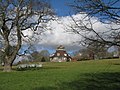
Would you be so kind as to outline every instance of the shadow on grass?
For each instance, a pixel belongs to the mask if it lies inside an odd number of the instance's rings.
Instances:
[[[120,90],[120,73],[99,73],[97,74],[85,74],[84,78],[71,82],[66,85],[72,85],[73,86],[73,90]]]
[[[31,90],[60,90],[55,87],[37,87]]]
[[[62,82],[59,84],[55,85],[55,88],[54,86],[52,87],[46,87],[48,86],[44,87],[39,87],[32,89],[35,90],[120,90],[120,72],[115,72],[117,73],[101,73],[93,74],[89,74],[79,75],[81,76],[77,78],[79,79],[69,82]]]
[[[113,65],[120,65],[120,63],[116,63]]]

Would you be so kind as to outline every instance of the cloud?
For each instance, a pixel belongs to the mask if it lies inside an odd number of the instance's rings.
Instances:
[[[68,27],[72,25],[73,27],[75,24],[71,17],[70,16],[66,16],[64,17],[58,17],[54,18],[57,20],[52,21],[54,20],[49,21],[46,26],[47,30],[41,34],[39,35],[41,36],[35,36],[39,39],[40,37],[40,41],[36,43],[38,44],[37,47],[39,49],[54,49],[59,45],[64,45],[67,50],[70,51],[75,50],[79,50],[81,47],[79,43],[75,43],[83,39],[80,35],[72,33],[73,32],[68,32],[68,29],[71,29]],[[90,18],[93,24],[93,28],[98,32],[104,32],[102,31],[106,32],[108,29],[109,31],[109,29],[111,25],[114,26],[113,24],[109,25],[110,24],[105,24],[101,22],[95,17],[91,18]],[[72,15],[73,18],[78,21],[82,19],[86,16],[86,14],[82,15],[84,14],[75,14],[77,15]],[[25,36],[26,35],[32,36],[33,34],[34,33],[29,31],[29,33],[27,32],[25,32]],[[84,20],[84,23],[86,24],[89,22],[86,20]],[[83,32],[80,33],[84,34]]]
[[[63,45],[65,46],[67,50],[73,50],[78,49],[79,45],[76,45],[76,43],[74,43],[80,39],[80,36],[78,35],[72,34],[74,33],[67,32],[66,27],[67,29],[69,24],[70,24],[69,22],[71,18],[67,16],[68,17],[65,17],[57,18],[57,22],[55,19],[55,21],[51,21],[48,23],[48,27],[52,29],[51,30],[47,30],[42,37],[43,38],[41,42],[39,44],[45,47],[51,48],[55,49],[58,45]]]

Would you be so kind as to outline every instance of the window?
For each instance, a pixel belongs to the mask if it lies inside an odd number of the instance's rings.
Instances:
[[[67,56],[67,54],[64,54],[64,56]]]
[[[65,61],[67,58],[64,58]]]
[[[59,58],[57,57],[52,58],[55,60],[56,60]]]
[[[57,53],[57,56],[60,56],[60,53]]]

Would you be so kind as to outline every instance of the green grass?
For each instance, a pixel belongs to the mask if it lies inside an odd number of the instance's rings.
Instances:
[[[85,61],[75,62],[57,63],[43,63],[43,68],[38,69],[34,70],[16,71],[15,71],[8,73],[0,71],[0,90],[120,90],[120,60],[116,60],[118,59],[114,60],[107,60]]]

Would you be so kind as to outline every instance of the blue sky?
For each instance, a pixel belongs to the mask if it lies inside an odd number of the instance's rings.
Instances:
[[[69,14],[73,14],[73,13],[68,5],[68,4],[73,2],[73,0],[50,0],[51,5],[52,7],[55,11],[58,16],[69,16]]]
[[[74,3],[74,0],[48,0],[55,11],[58,16],[69,16],[69,14],[74,14],[74,13],[68,5],[68,4],[73,3]],[[107,4],[108,3],[113,1],[115,0],[101,0]],[[114,5],[114,6],[118,6],[119,8],[120,4],[120,1],[115,4]]]

